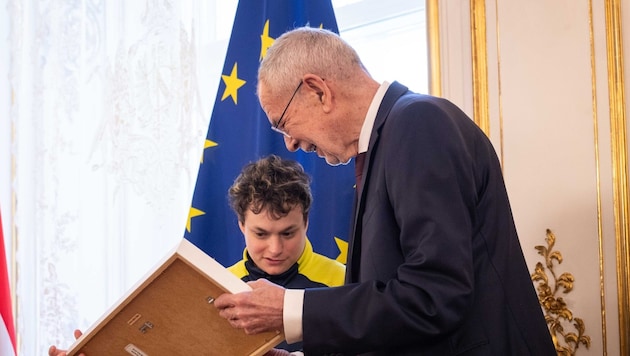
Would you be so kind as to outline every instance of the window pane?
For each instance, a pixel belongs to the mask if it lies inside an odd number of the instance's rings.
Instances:
[[[428,75],[425,6],[424,1],[412,0],[398,0],[394,1],[366,0],[359,1],[335,0],[334,4],[340,35],[356,49],[365,65],[372,75],[378,81],[399,81],[414,91],[422,93],[428,93]]]

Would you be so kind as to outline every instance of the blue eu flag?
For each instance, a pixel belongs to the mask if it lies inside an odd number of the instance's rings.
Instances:
[[[307,234],[316,252],[345,263],[348,235],[350,227],[354,189],[354,173],[352,165],[340,167],[332,167],[314,154],[307,154],[301,151],[291,153],[285,148],[283,137],[270,129],[270,124],[256,97],[257,73],[260,61],[265,57],[267,48],[284,32],[302,26],[320,27],[339,33],[331,1],[313,0],[241,0],[238,5],[229,44],[205,143],[185,233],[187,239],[225,266],[229,266],[242,258],[244,239],[237,225],[237,218],[228,205],[227,191],[244,165],[270,154],[274,154],[300,162],[312,179],[312,191],[314,199],[310,214]]]

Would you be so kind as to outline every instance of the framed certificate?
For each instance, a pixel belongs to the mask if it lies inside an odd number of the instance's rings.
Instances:
[[[218,311],[213,304],[214,298],[226,292],[233,293],[252,290],[247,284],[239,279],[213,259],[184,238],[179,245],[125,296],[79,338],[75,342],[68,351],[69,356],[84,353],[88,356],[113,355],[153,356],[160,355],[262,355],[284,340],[284,336],[280,331],[247,336],[242,330],[233,328],[228,321],[219,316]]]

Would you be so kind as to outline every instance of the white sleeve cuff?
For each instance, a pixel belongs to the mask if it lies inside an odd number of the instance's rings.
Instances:
[[[303,308],[304,290],[294,289],[286,289],[285,292],[283,310],[283,315],[284,331],[286,342],[290,344],[302,341],[303,336],[302,323],[302,314]]]

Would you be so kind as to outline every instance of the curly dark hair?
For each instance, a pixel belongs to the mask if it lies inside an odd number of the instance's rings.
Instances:
[[[228,195],[231,206],[238,218],[239,222],[243,223],[248,209],[257,215],[266,208],[272,218],[279,219],[285,216],[296,206],[301,206],[305,223],[307,221],[312,199],[310,187],[311,178],[305,172],[303,168],[298,162],[273,155],[269,155],[245,166],[228,191]]]

